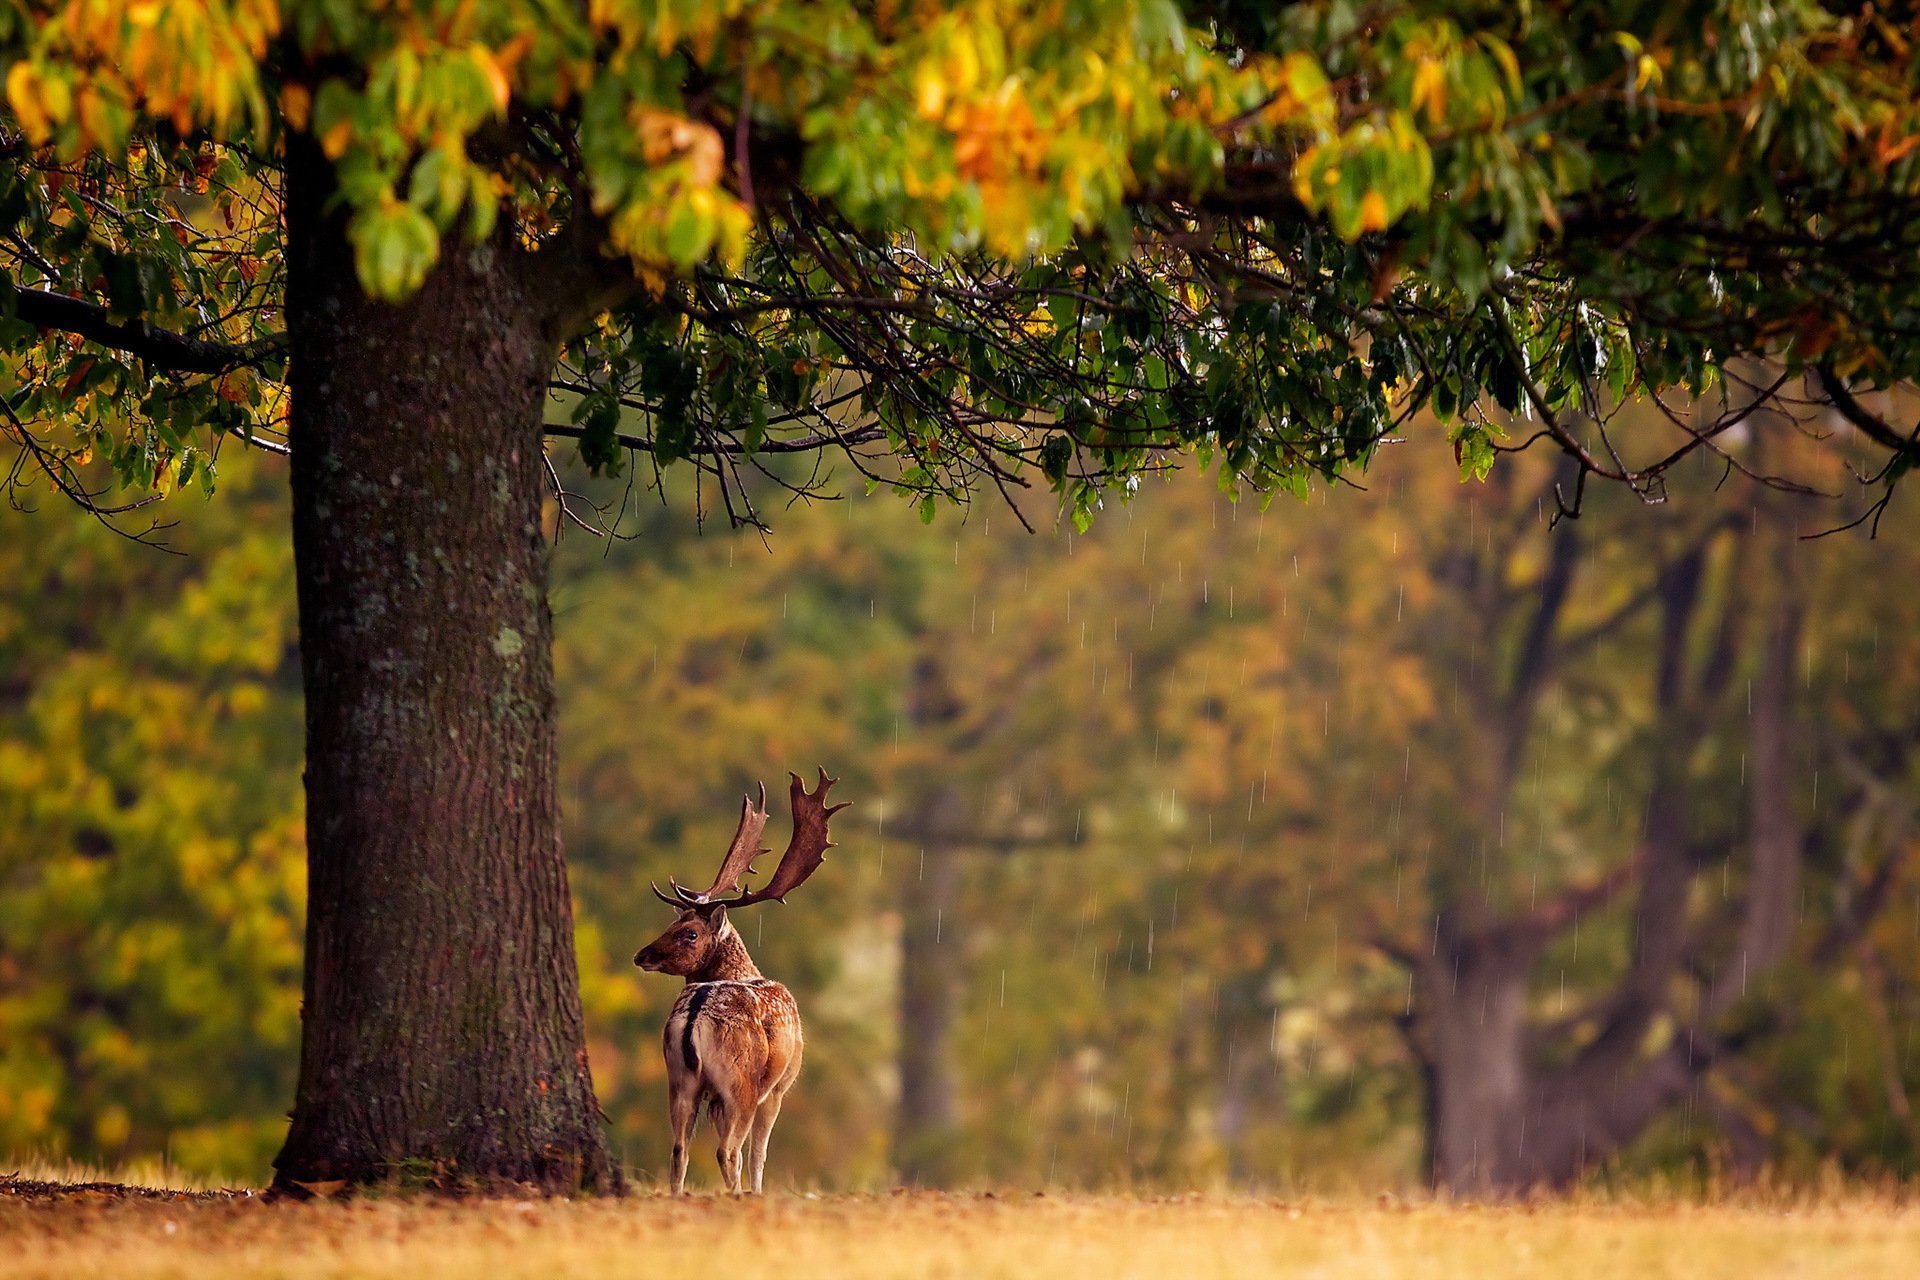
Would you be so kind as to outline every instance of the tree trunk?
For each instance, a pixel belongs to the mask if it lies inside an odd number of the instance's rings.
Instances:
[[[340,215],[326,212],[331,169],[295,142],[288,177],[293,522],[307,724],[308,920],[301,1065],[290,1134],[275,1163],[279,1188],[320,1181],[417,1180],[440,1186],[522,1183],[553,1193],[612,1186],[615,1179],[587,1065],[565,861],[559,837],[550,616],[547,604],[541,406],[554,352],[522,257],[505,234],[474,247],[449,234],[440,263],[414,298],[395,307],[362,295]]]
[[[936,846],[926,850],[923,862],[910,863],[903,883],[898,1057],[900,1090],[894,1137],[894,1164],[901,1181],[910,1186],[945,1187],[953,1176],[957,1130],[952,1035],[957,1016],[963,955],[956,916],[962,868],[958,850]],[[940,818],[955,806],[935,802]]]
[[[1481,1195],[1512,1186],[1525,1153],[1523,1124],[1529,1080],[1524,1031],[1528,966],[1489,948],[1464,942],[1443,947],[1436,963],[1424,967],[1427,983],[1431,1107],[1428,1139],[1433,1183],[1456,1194]]]
[[[907,1185],[944,1187],[953,1176],[958,1135],[952,1033],[958,1014],[964,960],[956,916],[963,879],[962,850],[953,835],[966,827],[966,801],[958,783],[940,781],[911,806],[923,846],[918,857],[908,862],[901,883],[901,950],[897,1063],[901,1090],[894,1119],[892,1159],[896,1173]],[[915,664],[906,710],[918,733],[945,734],[963,713],[939,657],[924,654]]]

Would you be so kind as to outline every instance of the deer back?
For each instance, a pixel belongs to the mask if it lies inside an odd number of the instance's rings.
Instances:
[[[678,999],[664,1029],[663,1050],[671,1074],[697,1076],[714,1092],[735,1095],[741,1102],[754,1102],[794,1066],[804,1044],[803,1027],[796,1001],[784,985],[763,977],[743,980],[721,980],[689,983]]]

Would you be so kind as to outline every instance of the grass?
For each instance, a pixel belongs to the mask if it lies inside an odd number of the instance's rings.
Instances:
[[[1277,1200],[1212,1196],[1154,1199],[1051,1194],[774,1196],[753,1200],[645,1195],[612,1202],[442,1201],[397,1197],[298,1205],[244,1198],[176,1200],[89,1195],[37,1201],[0,1197],[0,1271],[12,1280],[98,1276],[208,1280],[403,1277],[407,1280],[548,1280],[651,1276],[863,1280],[891,1277],[1031,1280],[1035,1277],[1153,1278],[1254,1276],[1375,1277],[1613,1277],[1730,1280],[1908,1277],[1920,1270],[1920,1206],[1899,1191],[1828,1188],[1815,1192],[1751,1192],[1706,1198],[1654,1193],[1483,1206],[1383,1199]]]
[[[25,1180],[65,1184],[109,1184],[146,1190],[166,1190],[197,1193],[226,1189],[219,1180],[184,1171],[162,1159],[154,1158],[106,1168],[68,1161],[33,1159],[0,1162],[0,1176],[13,1175]]]

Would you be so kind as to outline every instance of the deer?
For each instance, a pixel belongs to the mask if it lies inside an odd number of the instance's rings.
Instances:
[[[827,828],[832,815],[849,805],[824,803],[836,781],[822,769],[811,793],[797,774],[790,774],[791,841],[768,881],[760,889],[744,890],[740,884],[764,850],[760,843],[768,818],[765,787],[743,798],[739,824],[711,887],[696,894],[669,877],[670,895],[649,882],[654,895],[677,911],[671,926],[633,956],[640,970],[684,977],[685,982],[662,1031],[672,1133],[671,1191],[684,1195],[690,1143],[704,1104],[718,1135],[718,1160],[726,1192],[743,1195],[743,1182],[761,1194],[769,1140],[785,1096],[799,1074],[804,1041],[799,1009],[787,987],[760,974],[728,913],[767,900],[780,901],[817,871],[831,846]]]

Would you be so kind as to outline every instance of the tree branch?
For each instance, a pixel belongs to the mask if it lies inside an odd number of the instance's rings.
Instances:
[[[69,332],[96,344],[138,357],[177,374],[222,374],[241,367],[257,367],[264,358],[282,349],[285,339],[278,337],[242,346],[191,338],[154,327],[141,320],[116,321],[104,306],[42,290],[15,288],[11,296],[17,318],[42,330]]]
[[[1899,456],[1920,462],[1920,426],[1904,436],[1881,418],[1868,410],[1858,400],[1830,364],[1822,362],[1816,368],[1822,387],[1832,405],[1843,417],[1871,440]]]
[[[701,456],[750,456],[760,454],[787,454],[811,452],[831,448],[848,449],[883,440],[886,432],[878,426],[868,426],[837,434],[819,433],[788,439],[765,440],[755,448],[737,440],[704,440],[691,446],[688,452]],[[625,433],[615,433],[612,438],[619,447],[637,452],[652,453],[657,449],[652,439]],[[586,427],[566,424],[543,424],[543,432],[547,437],[581,439],[587,435]]]
[[[1635,883],[1645,864],[1644,851],[1610,869],[1596,880],[1586,884],[1569,887],[1551,901],[1513,920],[1510,927],[1543,939],[1554,937],[1578,919],[1609,904],[1621,893]]]
[[[1505,702],[1509,716],[1523,716],[1529,714],[1555,656],[1554,634],[1580,561],[1582,549],[1575,535],[1569,530],[1553,538],[1548,563],[1538,583],[1539,599],[1519,649]]]

